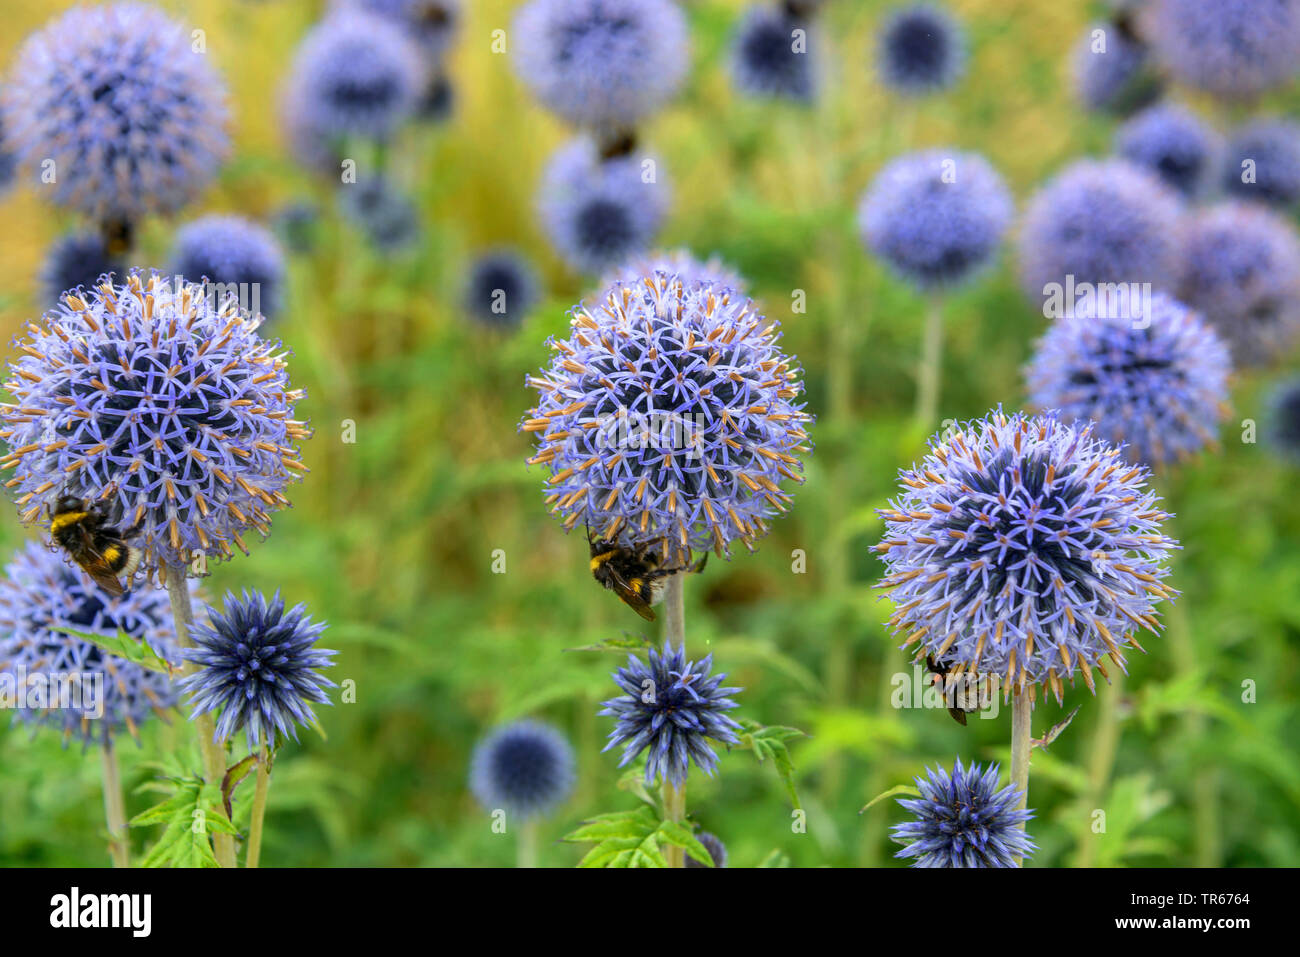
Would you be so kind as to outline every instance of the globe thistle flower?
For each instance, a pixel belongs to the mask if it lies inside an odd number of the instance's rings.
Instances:
[[[1216,172],[1222,146],[1217,137],[1192,111],[1176,105],[1165,104],[1152,107],[1128,120],[1116,133],[1115,151],[1125,159],[1156,174],[1168,185],[1186,197],[1194,197],[1202,192]]]
[[[658,174],[648,183],[642,174],[649,162],[657,171],[659,163],[627,155],[602,160],[591,140],[579,139],[558,150],[549,163],[539,194],[539,212],[546,232],[553,246],[574,270],[583,273],[599,273],[645,251],[653,243],[666,213],[670,198],[669,187]]]
[[[906,638],[903,648],[918,644],[917,657],[931,656],[949,673],[988,674],[1004,678],[1004,692],[1032,690],[1040,683],[1062,700],[1061,680],[1081,671],[1090,690],[1094,688],[1092,671],[1107,653],[1123,669],[1122,645],[1138,627],[1159,630],[1154,601],[1174,595],[1161,581],[1168,573],[1166,559],[1176,543],[1161,532],[1166,515],[1147,486],[1147,468],[1125,463],[1120,450],[1094,437],[1092,424],[1069,425],[1054,415],[1031,417],[999,411],[933,438],[923,463],[899,473],[905,491],[882,511],[887,533],[878,547],[888,571],[883,583],[897,608],[889,624]]]
[[[55,304],[65,292],[95,285],[104,274],[120,274],[124,267],[119,258],[109,253],[104,238],[99,233],[73,233],[56,240],[47,253],[41,275],[42,303]]]
[[[1012,200],[999,174],[978,154],[928,151],[905,155],[891,162],[879,173],[860,203],[858,221],[864,244],[896,273],[924,290],[962,284],[992,262],[1013,213]]]
[[[878,39],[877,63],[881,81],[894,92],[906,95],[926,95],[951,87],[964,74],[966,57],[964,36],[957,22],[944,10],[928,4],[916,4],[893,12],[881,28]]]
[[[390,21],[349,7],[333,13],[308,31],[295,54],[286,91],[287,108],[298,114],[299,128],[331,141],[354,135],[383,140],[412,117],[425,83],[425,64],[413,42]]]
[[[687,248],[667,251],[659,251],[636,257],[605,276],[600,283],[601,290],[607,289],[616,282],[635,284],[658,272],[676,275],[685,282],[706,282],[724,286],[744,295],[748,293],[748,281],[716,255],[704,261],[697,259]]]
[[[1149,27],[1146,33],[1159,60],[1178,81],[1223,98],[1248,99],[1290,81],[1300,68],[1300,3],[1295,0],[1153,0],[1148,11]]]
[[[291,389],[279,342],[261,339],[257,322],[231,298],[211,303],[198,283],[174,287],[157,275],[134,270],[119,283],[101,285],[83,294],[68,294],[16,343],[21,354],[10,363],[12,402],[0,405],[0,436],[10,449],[0,465],[15,470],[10,481],[24,523],[37,522],[63,494],[106,504],[116,527],[139,525],[140,568],[147,574],[168,565],[188,566],[197,550],[213,560],[230,557],[232,544],[246,551],[242,535],[250,529],[269,532],[270,511],[289,504],[283,489],[304,469],[295,443],[311,434],[305,424],[291,417],[303,392]]]
[[[1265,443],[1274,451],[1292,462],[1300,462],[1300,378],[1290,378],[1275,386],[1268,397],[1266,404]]]
[[[1073,84],[1076,97],[1087,109],[1123,115],[1144,108],[1159,98],[1162,85],[1152,66],[1148,48],[1135,31],[1127,17],[1121,17],[1114,23],[1093,23],[1076,44],[1072,57]]]
[[[177,704],[178,690],[170,676],[134,664],[62,629],[113,637],[121,631],[147,644],[161,659],[178,666],[180,659],[167,592],[158,589],[138,588],[116,597],[108,595],[80,570],[65,562],[60,554],[31,541],[15,553],[0,581],[0,684],[9,684],[16,693],[16,720],[62,731],[65,743],[75,736],[85,745],[107,743],[124,729],[134,737],[151,714],[162,716]],[[26,707],[35,688],[43,689],[45,707]],[[70,698],[57,701],[58,688],[50,682],[67,679]]]
[[[384,18],[400,28],[419,48],[432,63],[440,62],[455,38],[462,12],[460,0],[335,0],[336,8],[353,8]]]
[[[1077,283],[1151,282],[1156,288],[1170,288],[1178,270],[1178,234],[1182,208],[1178,195],[1153,174],[1124,160],[1081,160],[1075,162],[1040,189],[1027,208],[1021,225],[1019,245],[1020,271],[1024,292],[1033,301],[1045,295],[1050,284],[1066,284],[1068,275]]]
[[[646,784],[653,784],[660,776],[678,789],[685,783],[691,763],[710,777],[716,769],[717,757],[708,739],[729,745],[739,742],[735,732],[741,727],[724,712],[739,706],[730,696],[744,689],[721,687],[726,674],[711,675],[712,654],[697,663],[686,661],[683,647],[675,649],[666,641],[662,652],[648,649],[648,664],[629,654],[627,665],[611,675],[624,694],[605,702],[599,714],[616,716],[616,725],[603,752],[622,744],[624,751],[618,766],[623,767],[647,750]]]
[[[269,230],[243,217],[230,215],[209,215],[181,227],[176,236],[171,269],[175,274],[189,281],[205,280],[219,285],[237,287],[240,298],[254,312],[272,318],[279,314],[285,275],[285,261],[280,245]]]
[[[696,835],[696,839],[703,845],[708,852],[715,868],[722,868],[726,866],[727,860],[727,852],[724,844],[713,833],[703,832]],[[685,868],[704,868],[708,866],[687,855],[685,859]]]
[[[195,620],[189,632],[195,648],[182,650],[182,657],[198,665],[198,669],[179,683],[193,706],[191,720],[206,712],[217,712],[214,740],[227,741],[243,729],[250,752],[265,746],[272,749],[287,737],[297,740],[296,725],[314,723],[313,703],[330,704],[326,689],[337,686],[319,671],[335,664],[329,659],[338,652],[315,647],[326,624],[311,622],[302,603],[287,611],[278,591],[269,602],[263,594],[244,591],[241,599],[227,592],[222,613],[209,607],[207,624]]]
[[[227,151],[225,87],[205,56],[192,49],[190,32],[151,5],[123,2],[68,10],[27,39],[19,51],[2,101],[7,140],[22,168],[36,181],[44,161],[53,160],[57,180],[47,185],[55,203],[82,212],[97,223],[133,222],[149,213],[171,213],[195,197],[213,177]]]
[[[561,733],[548,725],[533,721],[519,721],[493,731],[476,746],[471,759],[470,788],[481,805],[488,810],[505,809],[510,815],[526,818],[544,814],[568,798],[575,784],[575,757],[571,746]]]
[[[320,211],[313,203],[306,201],[295,201],[285,205],[275,214],[272,220],[274,229],[288,249],[293,253],[304,254],[311,252],[316,245],[320,219]]]
[[[814,31],[809,21],[786,10],[753,5],[742,19],[733,44],[731,59],[731,72],[736,88],[749,96],[775,98],[807,103],[815,98],[818,82]]]
[[[380,251],[393,252],[409,249],[418,243],[421,237],[418,211],[410,198],[398,190],[385,176],[370,176],[342,187],[340,206],[347,217],[360,226],[369,241]]]
[[[15,176],[16,160],[6,140],[3,104],[5,100],[4,88],[0,85],[0,196],[5,193],[12,187]]]
[[[901,858],[915,858],[914,867],[963,867],[976,868],[1015,867],[1017,860],[1029,857],[1037,847],[1020,826],[1034,817],[1032,811],[1017,808],[1023,795],[1013,785],[998,789],[1000,768],[995,763],[986,769],[975,763],[963,767],[959,757],[951,774],[942,767],[927,771],[928,778],[914,778],[921,797],[912,799],[899,799],[897,803],[915,816],[915,820],[896,825],[892,829],[895,841],[906,846],[894,856]]]
[[[1258,365],[1270,360],[1293,343],[1300,332],[1300,242],[1293,227],[1282,216],[1255,204],[1227,203],[1198,212],[1187,226],[1178,285],[1179,298],[1204,315],[1231,348],[1235,366]]]
[[[636,284],[615,283],[595,306],[578,305],[571,312],[571,337],[548,342],[555,354],[550,366],[528,381],[540,395],[521,428],[537,434],[537,452],[528,462],[548,467],[547,502],[567,530],[585,522],[592,533],[625,546],[653,548],[670,565],[689,564],[692,549],[712,549],[725,556],[736,539],[750,548],[767,532],[767,521],[785,509],[791,497],[779,485],[784,480],[801,481],[801,455],[809,451],[798,366],[779,349],[779,325],[757,313],[753,303],[730,289],[658,272]]]
[[[1224,415],[1230,366],[1227,348],[1203,318],[1167,295],[1157,292],[1145,306],[1138,297],[1120,297],[1121,302],[1092,302],[1056,320],[1040,342],[1028,372],[1031,401],[1037,408],[1058,410],[1063,422],[1079,424],[1094,421],[1097,435],[1116,446],[1128,445],[1124,452],[1130,460],[1154,466],[1176,463],[1215,443],[1218,424]]]
[[[1224,190],[1231,198],[1257,201],[1279,208],[1295,207],[1300,201],[1300,124],[1280,118],[1264,118],[1251,122],[1234,133],[1228,147],[1222,182]]]
[[[539,297],[539,280],[532,264],[512,249],[499,249],[484,254],[472,263],[466,290],[466,310],[471,317],[489,326],[504,327],[517,325],[535,305]]]
[[[674,96],[688,68],[690,40],[683,14],[671,0],[530,0],[517,12],[512,33],[515,71],[545,106],[569,122],[595,131],[628,131]]]

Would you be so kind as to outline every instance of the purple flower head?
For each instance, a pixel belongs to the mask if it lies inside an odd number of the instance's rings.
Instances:
[[[779,8],[752,6],[740,23],[733,45],[731,57],[732,76],[737,89],[750,96],[775,98],[807,103],[815,98],[818,86],[817,56],[820,39],[809,20]]]
[[[182,651],[183,658],[197,664],[199,669],[179,683],[193,706],[191,720],[203,713],[217,712],[214,735],[215,741],[229,741],[243,729],[251,752],[263,746],[273,748],[289,736],[297,741],[297,725],[309,725],[316,720],[311,704],[331,704],[325,689],[337,686],[319,671],[336,663],[330,660],[337,652],[315,647],[326,624],[311,622],[302,603],[287,611],[278,591],[269,603],[263,594],[244,592],[241,599],[227,592],[223,612],[208,608],[208,624],[195,620],[190,635],[196,647]]]
[[[285,95],[286,109],[305,146],[311,133],[329,143],[352,135],[384,140],[413,115],[425,82],[425,65],[416,46],[397,26],[384,18],[349,8],[333,13],[308,31],[295,54]]]
[[[177,232],[171,268],[174,273],[191,282],[203,280],[228,288],[253,312],[272,318],[279,313],[285,277],[285,261],[280,245],[269,230],[245,218],[231,215],[211,215],[192,221]]]
[[[141,569],[147,574],[168,565],[189,565],[197,552],[214,560],[231,556],[231,545],[244,549],[243,532],[269,532],[271,511],[289,504],[283,490],[303,470],[296,443],[311,432],[292,416],[303,392],[291,389],[280,344],[257,335],[258,322],[230,298],[214,303],[200,284],[171,285],[158,275],[134,270],[119,283],[99,286],[82,295],[69,294],[15,343],[21,354],[9,364],[11,402],[0,407],[0,434],[9,450],[3,462],[14,469],[10,482],[24,523],[41,521],[62,494],[104,503],[116,527],[140,526],[133,543],[142,550]]]
[[[63,293],[97,285],[101,276],[110,273],[120,275],[124,269],[123,263],[115,256],[109,254],[103,236],[96,232],[69,234],[55,241],[48,251],[41,273],[42,302],[51,305],[57,303]]]
[[[927,771],[928,778],[914,778],[920,798],[897,800],[900,805],[915,816],[914,820],[896,825],[892,828],[894,841],[906,846],[894,856],[901,858],[915,858],[914,867],[987,868],[1016,866],[1016,858],[1028,858],[1037,847],[1020,826],[1033,817],[1033,812],[1018,807],[1023,794],[1011,785],[998,789],[1000,767],[994,763],[986,769],[975,763],[963,767],[959,757],[951,774],[942,767]]]
[[[696,839],[704,846],[713,862],[712,866],[716,868],[726,867],[727,859],[727,852],[724,844],[713,833],[703,832],[696,835]],[[686,868],[704,868],[708,866],[687,855],[685,863]]]
[[[513,249],[498,249],[483,254],[471,264],[465,295],[466,311],[470,317],[490,327],[504,328],[518,325],[539,300],[540,282],[533,265]]]
[[[145,643],[162,659],[179,667],[180,659],[167,593],[161,589],[137,588],[117,597],[110,596],[58,552],[31,542],[16,552],[0,580],[0,685],[8,684],[16,697],[16,720],[60,730],[66,741],[76,736],[86,745],[106,742],[124,730],[136,737],[139,726],[153,713],[161,716],[177,704],[178,690],[170,677],[110,654],[64,628],[113,638],[121,631]]]
[[[533,721],[519,721],[493,731],[476,746],[471,759],[470,789],[486,810],[505,809],[508,813],[524,818],[544,814],[568,798],[575,784],[575,758],[572,747],[560,732],[548,725]]]
[[[1232,350],[1234,363],[1237,367],[1263,364],[1290,346],[1300,333],[1300,241],[1293,226],[1281,216],[1256,204],[1227,203],[1197,212],[1187,226],[1178,288],[1179,298],[1204,315]]]
[[[748,294],[748,282],[737,272],[715,255],[704,261],[697,259],[689,250],[682,248],[668,251],[658,251],[634,258],[604,277],[600,283],[600,290],[606,290],[616,282],[636,284],[657,272],[672,273],[688,283],[699,282],[713,283],[730,288],[741,294]]]
[[[1148,35],[1157,56],[1178,81],[1221,97],[1248,99],[1290,81],[1300,69],[1300,0],[1151,0]]]
[[[927,151],[904,155],[890,163],[879,173],[860,203],[858,221],[864,244],[900,276],[925,290],[961,284],[992,263],[1013,213],[1012,200],[1000,176],[984,158],[976,154]]]
[[[1156,174],[1168,185],[1187,198],[1201,194],[1216,174],[1222,146],[1217,135],[1190,110],[1173,104],[1162,104],[1150,108],[1128,120],[1118,131],[1115,140],[1115,151],[1125,159]]]
[[[576,272],[597,274],[645,251],[652,245],[666,214],[671,193],[655,159],[627,155],[602,160],[591,141],[580,138],[561,148],[550,160],[539,194],[538,205],[545,230],[553,246]]]
[[[1286,119],[1267,117],[1252,121],[1235,132],[1229,141],[1222,181],[1225,192],[1233,199],[1257,201],[1279,208],[1291,208],[1300,203],[1300,124]]]
[[[877,547],[888,570],[883,582],[896,608],[889,624],[920,657],[931,656],[946,670],[997,676],[1008,694],[1041,684],[1061,699],[1061,678],[1072,680],[1079,669],[1090,689],[1094,687],[1092,671],[1108,653],[1122,669],[1125,658],[1121,646],[1135,629],[1159,630],[1154,603],[1173,594],[1161,581],[1168,573],[1166,559],[1176,543],[1160,531],[1166,515],[1147,486],[1147,468],[1125,462],[1119,449],[1094,437],[1091,423],[1074,427],[1052,414],[1034,417],[997,411],[932,439],[924,462],[900,473],[904,492],[881,511],[887,534]]]
[[[421,234],[418,211],[412,200],[382,175],[372,175],[342,186],[340,206],[346,216],[358,225],[375,248],[385,252],[396,252],[411,249],[421,240]]]
[[[0,197],[12,187],[14,181],[16,163],[11,147],[6,140],[4,111],[3,106],[5,99],[4,88],[0,85]]]
[[[783,480],[801,481],[801,455],[809,451],[798,366],[779,349],[779,325],[756,312],[753,302],[729,289],[658,272],[636,284],[615,283],[596,304],[572,309],[570,338],[548,342],[555,355],[549,367],[529,380],[540,396],[521,427],[537,436],[537,453],[528,463],[547,466],[547,502],[568,530],[584,522],[592,534],[630,547],[651,546],[671,565],[688,563],[692,549],[715,549],[719,555],[729,554],[729,544],[738,539],[749,548],[767,532],[767,522],[786,508],[791,496],[780,487]]]
[[[1040,302],[1053,284],[1066,285],[1070,276],[1076,285],[1147,281],[1157,288],[1168,288],[1176,277],[1178,261],[1178,229],[1183,209],[1178,195],[1153,174],[1124,160],[1084,160],[1076,161],[1041,188],[1029,204],[1021,224],[1019,244],[1020,274],[1026,296]]]
[[[226,88],[203,54],[193,50],[190,32],[149,4],[124,2],[71,9],[28,38],[19,52],[3,97],[5,140],[26,172],[56,203],[78,210],[98,223],[133,222],[147,214],[173,212],[196,196],[210,182],[226,152]],[[55,182],[41,183],[42,163],[54,161]]]
[[[1300,378],[1292,377],[1277,384],[1267,398],[1265,441],[1271,450],[1293,463],[1300,463]]]
[[[740,706],[730,697],[743,689],[721,686],[726,674],[711,675],[712,654],[697,663],[686,661],[683,649],[665,643],[662,653],[649,648],[648,664],[630,654],[626,666],[611,675],[623,694],[606,702],[599,714],[616,716],[616,724],[602,752],[622,744],[623,754],[618,766],[623,768],[644,750],[648,753],[645,780],[650,785],[661,776],[677,788],[684,784],[692,762],[707,775],[713,775],[718,759],[708,739],[731,745],[739,741],[735,733],[741,727],[724,712]]]
[[[349,7],[382,17],[400,28],[420,49],[432,63],[440,62],[456,35],[462,13],[460,0],[334,0],[337,8]]]
[[[517,12],[512,33],[514,65],[519,76],[546,107],[573,124],[600,132],[629,130],[676,94],[689,64],[689,36],[682,12],[672,0],[530,0]]]
[[[944,9],[927,4],[916,4],[891,13],[881,29],[878,38],[878,69],[882,82],[893,91],[906,95],[926,95],[951,87],[964,73],[966,62],[965,40],[960,26]]]
[[[1145,107],[1159,98],[1162,84],[1152,68],[1148,48],[1132,27],[1128,18],[1122,17],[1112,23],[1101,22],[1091,25],[1075,46],[1072,61],[1074,91],[1079,101],[1090,110],[1123,115]]]
[[[1064,422],[1081,425],[1093,420],[1098,437],[1124,449],[1127,458],[1153,467],[1176,463],[1216,443],[1216,431],[1226,409],[1229,350],[1201,317],[1164,293],[1157,293],[1144,305],[1138,296],[1119,295],[1119,301],[1081,303],[1057,321],[1040,341],[1027,375],[1032,403],[1039,409],[1055,409]]]

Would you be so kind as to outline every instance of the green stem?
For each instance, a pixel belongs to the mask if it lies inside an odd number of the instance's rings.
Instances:
[[[109,849],[114,868],[129,868],[129,843],[124,800],[118,758],[111,738],[106,738],[101,749],[103,776],[103,793],[106,822],[109,838]]]
[[[1031,747],[1030,737],[1031,715],[1032,706],[1027,689],[1023,688],[1012,694],[1011,765],[1011,783],[1021,793],[1018,808],[1023,809],[1027,808],[1029,770]],[[1017,866],[1022,866],[1022,859],[1016,856],[1015,861]],[[1018,828],[1025,831],[1025,826],[1022,822]]]
[[[194,648],[189,632],[193,621],[193,610],[186,578],[186,566],[168,564],[165,571],[165,580],[179,644],[182,648]],[[195,726],[207,780],[219,786],[225,775],[225,761],[222,749],[215,740],[215,723],[211,713],[204,713],[195,718]],[[215,833],[213,837],[213,850],[220,867],[236,867],[233,837],[226,833]],[[197,664],[187,660],[182,673],[188,675],[197,671]]]
[[[930,429],[937,429],[937,421],[940,390],[940,376],[942,360],[942,301],[937,297],[931,297],[927,308],[923,336],[921,359],[918,371],[918,383],[916,399],[916,420]]]
[[[264,820],[270,781],[271,767],[271,758],[267,748],[263,747],[259,754],[254,796],[251,812],[251,820],[245,867],[254,869],[259,866]]]
[[[538,867],[539,854],[538,843],[538,820],[534,816],[524,820],[521,824],[518,831],[517,858],[517,867],[521,869],[534,869]]]
[[[664,637],[672,647],[680,649],[685,656],[684,585],[685,573],[679,573],[668,578],[663,606],[664,610]],[[676,824],[685,821],[685,797],[686,785],[684,780],[680,787],[674,787],[665,776],[662,787],[663,800],[666,818]],[[685,854],[682,848],[672,845],[667,848],[668,867],[685,868]]]

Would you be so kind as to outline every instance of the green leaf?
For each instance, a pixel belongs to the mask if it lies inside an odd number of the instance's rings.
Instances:
[[[763,868],[787,868],[792,866],[791,858],[778,848],[773,850],[759,863],[758,867]]]
[[[61,625],[53,630],[80,638],[111,654],[122,658],[145,669],[175,677],[179,669],[157,655],[147,643],[119,630],[115,636],[86,632]]]
[[[172,793],[167,799],[132,818],[129,824],[132,828],[160,824],[164,826],[163,833],[141,862],[143,867],[216,867],[217,863],[211,847],[209,835],[214,832],[236,834],[236,830],[221,808],[221,792],[215,784],[207,784],[197,775],[186,774],[171,777]]]
[[[597,643],[578,647],[563,649],[567,652],[590,652],[611,651],[615,652],[634,651],[640,651],[654,646],[654,642],[646,635],[633,636],[625,634],[619,637],[609,638]]]
[[[611,868],[668,867],[661,847],[668,845],[679,847],[697,861],[712,867],[712,860],[706,848],[696,839],[688,826],[681,823],[660,820],[656,811],[646,805],[633,810],[601,814],[584,822],[578,829],[565,836],[564,840],[571,843],[591,842],[596,844],[579,863],[580,868]]]
[[[914,798],[920,796],[918,791],[913,785],[905,784],[900,784],[883,792],[864,805],[859,813],[863,813],[874,805],[883,800],[898,795],[907,795]]]
[[[786,788],[795,809],[801,809],[794,779],[794,767],[785,742],[793,738],[804,736],[804,732],[792,727],[782,726],[766,727],[755,721],[743,719],[738,722],[743,730],[737,748],[752,750],[760,764],[770,759]]]

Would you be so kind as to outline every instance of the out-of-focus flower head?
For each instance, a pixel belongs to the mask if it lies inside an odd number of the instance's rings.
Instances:
[[[421,240],[421,233],[418,210],[412,200],[382,175],[370,175],[352,183],[341,186],[341,207],[344,213],[361,228],[370,242],[379,250],[389,252],[409,250]]]
[[[1250,122],[1234,132],[1229,141],[1226,153],[1222,181],[1225,192],[1234,199],[1257,201],[1282,209],[1295,207],[1300,201],[1300,123],[1275,117],[1264,117]]]
[[[1187,197],[1194,197],[1203,192],[1217,174],[1223,146],[1218,136],[1189,109],[1173,104],[1159,104],[1129,119],[1117,132],[1115,139],[1116,152],[1124,158],[1155,173],[1168,185]]]
[[[28,38],[17,54],[3,96],[5,140],[25,172],[55,203],[78,210],[99,224],[136,221],[148,213],[171,213],[195,197],[213,177],[227,151],[225,86],[202,52],[195,51],[189,31],[154,7],[143,3],[122,2],[69,9]],[[54,178],[46,184],[41,178],[46,161],[53,161]]]
[[[175,286],[156,274],[135,270],[117,282],[66,296],[16,342],[20,354],[11,361],[7,386],[14,399],[0,407],[0,435],[9,450],[0,463],[14,471],[10,482],[23,522],[38,522],[63,494],[105,504],[115,527],[141,526],[134,544],[143,551],[140,567],[147,574],[166,565],[188,566],[199,551],[212,560],[229,557],[250,529],[267,534],[273,510],[289,505],[283,490],[304,470],[296,444],[312,434],[306,424],[292,417],[303,392],[291,388],[280,342],[260,337],[257,323],[232,297],[214,302],[200,283]]]
[[[533,265],[516,250],[505,248],[490,251],[476,258],[470,267],[465,296],[466,311],[472,318],[488,326],[502,328],[518,325],[538,301],[540,288],[540,282]]]
[[[1159,60],[1179,82],[1227,99],[1247,99],[1291,81],[1300,69],[1300,0],[1152,0],[1144,14],[1149,25],[1145,32]]]
[[[728,287],[743,295],[748,293],[748,281],[716,255],[701,261],[686,248],[679,249],[658,251],[635,257],[605,276],[599,284],[601,292],[608,289],[616,282],[638,283],[657,272],[675,275],[687,282],[706,282]]]
[[[1278,383],[1272,390],[1267,399],[1264,436],[1266,445],[1275,453],[1295,463],[1300,463],[1300,378],[1293,377]]]
[[[1162,91],[1162,84],[1152,65],[1147,46],[1135,31],[1128,17],[1120,17],[1114,22],[1093,23],[1075,46],[1072,58],[1073,82],[1076,96],[1085,107],[1091,110],[1124,115],[1144,107],[1158,99]]]
[[[42,304],[54,305],[64,292],[97,285],[101,276],[110,273],[121,274],[125,266],[119,258],[109,253],[103,236],[96,232],[80,232],[69,234],[55,241],[47,252],[41,275]]]
[[[266,228],[243,217],[231,215],[209,215],[185,225],[176,234],[171,268],[175,274],[191,282],[204,280],[230,289],[252,311],[273,319],[280,311],[285,274],[284,255],[277,240]]]
[[[960,26],[944,9],[923,2],[895,11],[886,20],[879,33],[877,57],[879,74],[883,83],[893,91],[907,95],[925,95],[951,87],[964,73],[966,62],[965,40]]]
[[[703,832],[696,835],[696,838],[707,850],[715,868],[725,867],[727,862],[727,852],[725,846],[718,837],[708,832]],[[708,866],[687,855],[684,865],[688,868],[704,868]]]
[[[432,64],[440,63],[455,38],[461,18],[461,0],[335,0],[335,7],[352,7],[383,17],[401,28],[406,35],[415,42]]]
[[[731,72],[737,89],[750,96],[779,98],[807,103],[815,98],[818,86],[817,46],[820,39],[809,20],[780,8],[753,6],[745,14],[738,27],[731,54]]]
[[[575,781],[575,758],[572,747],[561,733],[549,725],[527,720],[516,722],[493,731],[476,746],[471,759],[470,788],[481,805],[488,810],[503,809],[524,819],[545,813],[564,801],[571,794]]]

